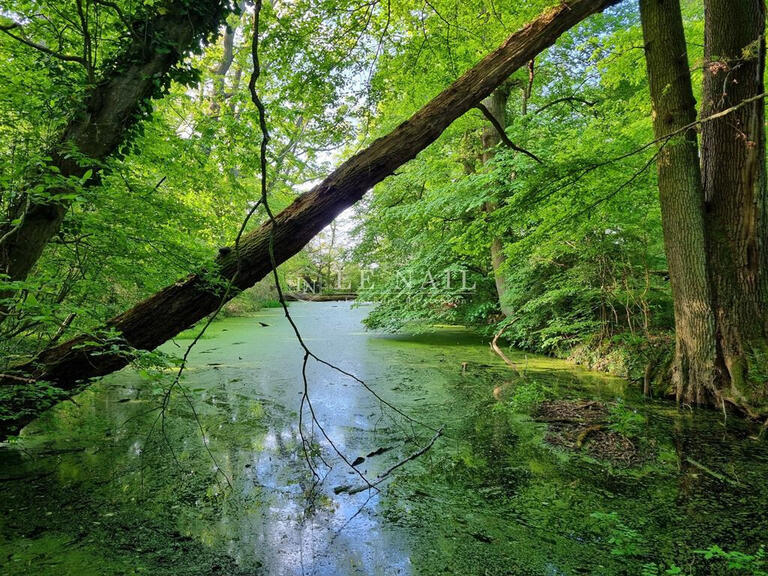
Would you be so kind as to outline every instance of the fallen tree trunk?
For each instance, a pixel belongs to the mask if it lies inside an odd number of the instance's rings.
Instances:
[[[0,378],[0,439],[16,432],[49,406],[82,390],[90,378],[105,375],[126,366],[132,358],[132,349],[152,350],[217,309],[225,293],[224,284],[232,280],[235,289],[226,292],[231,297],[262,279],[271,271],[270,240],[272,235],[274,259],[279,265],[297,253],[341,212],[359,200],[373,186],[384,179],[434,141],[455,120],[473,108],[514,72],[556,41],[559,36],[592,14],[616,3],[620,0],[574,0],[549,10],[507,39],[504,43],[393,131],[346,161],[316,187],[301,196],[275,217],[275,229],[269,221],[243,237],[239,244],[240,267],[234,249],[222,251],[215,262],[215,271],[194,273],[165,288],[107,323],[102,334],[112,333],[112,337],[85,334],[43,352],[31,362]],[[28,379],[38,383],[38,388],[18,378]]]
[[[88,174],[86,185],[97,185],[100,164],[126,142],[134,127],[147,113],[149,100],[164,93],[181,61],[217,33],[230,9],[229,0],[207,0],[191,3],[186,0],[168,0],[150,14],[141,11],[131,23],[130,39],[124,49],[106,65],[104,76],[88,93],[83,109],[73,116],[50,152],[51,159],[43,174],[31,175],[28,188],[34,187],[38,180],[54,170],[64,178],[83,179]],[[44,199],[36,198],[24,192],[14,199],[8,221],[0,227],[0,273],[7,274],[10,280],[24,280],[50,240],[58,231],[71,203],[66,185],[48,190]]]

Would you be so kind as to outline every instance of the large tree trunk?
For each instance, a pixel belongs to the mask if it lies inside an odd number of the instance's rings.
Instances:
[[[716,394],[717,372],[715,365],[715,328],[707,270],[705,239],[703,194],[696,131],[691,129],[672,138],[661,147],[657,161],[658,179],[664,241],[674,302],[676,347],[673,377],[679,402],[702,403]],[[663,138],[696,120],[696,104],[693,94],[679,0],[640,0],[640,8],[653,113],[655,138]]]
[[[97,184],[100,163],[126,142],[134,126],[147,113],[150,98],[162,95],[170,82],[173,70],[188,53],[199,50],[202,43],[215,35],[229,10],[229,0],[204,0],[191,4],[186,0],[169,0],[149,17],[142,13],[132,24],[131,39],[125,49],[109,64],[103,79],[90,91],[83,109],[75,114],[50,152],[52,160],[45,172],[56,169],[62,177],[75,177],[81,180],[89,170],[92,174],[87,184]],[[70,204],[64,195],[72,190],[59,188],[47,190],[44,201],[22,192],[13,202],[13,207],[8,219],[0,228],[0,272],[8,275],[11,280],[24,280],[37,261],[47,243],[58,231]],[[73,149],[88,160],[78,162],[71,153]],[[35,175],[31,175],[30,188],[36,184]]]
[[[723,397],[746,409],[761,412],[766,403],[768,355],[768,231],[765,174],[765,132],[764,101],[758,100],[725,117],[705,124],[702,129],[703,179],[705,201],[709,267],[714,295],[719,356],[726,383],[722,391]],[[764,92],[765,42],[765,0],[705,0],[705,53],[703,117],[733,106]]]
[[[556,41],[559,36],[592,14],[614,4],[619,0],[576,0],[549,10],[507,39],[503,44],[397,128],[345,162],[316,187],[301,196],[277,216],[275,228],[268,222],[242,238],[238,251],[232,250],[219,255],[214,272],[193,274],[164,289],[107,323],[105,330],[114,330],[116,337],[96,344],[94,335],[83,335],[48,350],[0,381],[1,408],[0,439],[17,431],[55,401],[79,392],[90,378],[107,374],[126,366],[131,358],[131,348],[151,350],[217,309],[223,296],[220,281],[234,279],[235,293],[251,286],[271,271],[270,243],[276,263],[280,264],[295,254],[341,212],[359,200],[367,191],[434,141],[450,124],[484,99],[512,73]],[[59,396],[47,402],[41,401],[36,382],[50,382]],[[19,377],[32,380],[22,384]]]
[[[506,280],[501,270],[506,260],[506,256],[504,252],[502,238],[495,233],[491,239],[490,252],[492,268],[499,302],[502,313],[507,317],[511,316],[512,310],[505,304]],[[482,102],[489,112],[497,121],[499,126],[504,130],[507,126],[507,117],[506,110],[510,92],[510,86],[506,83],[494,90],[494,92]],[[488,164],[495,156],[496,150],[502,139],[497,128],[487,121],[482,130],[482,164]],[[496,210],[497,206],[495,202],[487,202],[483,209],[490,215]]]

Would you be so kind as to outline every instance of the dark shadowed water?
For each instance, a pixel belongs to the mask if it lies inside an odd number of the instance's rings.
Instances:
[[[591,374],[559,361],[516,353],[527,388],[552,398],[623,399],[623,411],[631,415],[643,459],[630,466],[595,459],[586,451],[568,452],[544,442],[548,426],[510,408],[508,399],[522,382],[482,341],[459,329],[445,329],[423,336],[382,336],[365,332],[360,323],[368,309],[344,303],[297,303],[290,308],[308,344],[315,353],[362,379],[383,397],[421,422],[411,422],[386,407],[359,383],[310,359],[307,368],[308,388],[317,423],[304,414],[307,453],[323,482],[314,482],[298,431],[303,354],[279,309],[217,323],[193,351],[183,388],[175,391],[164,419],[157,410],[170,380],[128,369],[101,382],[28,427],[17,442],[0,448],[0,574],[321,574],[619,574],[662,573],[674,565],[683,574],[740,573],[695,551],[715,545],[753,555],[768,538],[768,447],[752,427],[714,412],[678,412],[672,404],[644,401],[621,380]],[[334,488],[360,486],[362,480],[334,451],[319,426],[347,459],[365,458],[358,470],[371,479],[429,442],[433,428],[444,427],[445,437],[381,485],[381,492],[335,493]],[[190,340],[178,340],[163,350],[179,356]]]

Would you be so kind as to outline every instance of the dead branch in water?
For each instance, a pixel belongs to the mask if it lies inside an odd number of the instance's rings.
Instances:
[[[498,345],[498,340],[503,333],[512,325],[508,324],[500,330],[495,335],[490,345],[493,351],[509,366],[513,368],[520,378],[524,378],[524,374],[520,370],[515,363],[512,362],[503,352]]]
[[[727,484],[738,487],[743,487],[743,484],[736,480],[715,471],[690,457],[688,457],[684,460],[689,464],[715,479]]]

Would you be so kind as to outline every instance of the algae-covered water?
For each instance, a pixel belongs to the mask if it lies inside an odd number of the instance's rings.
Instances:
[[[170,380],[134,369],[109,377],[29,426],[17,442],[0,448],[0,573],[44,575],[181,574],[665,574],[746,573],[696,551],[713,545],[753,556],[768,537],[768,449],[755,428],[716,412],[678,410],[668,403],[643,400],[625,381],[584,372],[563,362],[513,353],[524,374],[522,379],[499,360],[482,341],[462,330],[444,329],[422,336],[383,336],[365,332],[360,323],[368,309],[344,303],[296,303],[290,309],[312,352],[364,380],[374,391],[420,422],[403,419],[352,378],[310,359],[305,372],[316,423],[305,413],[306,455],[298,431],[303,353],[280,310],[268,310],[252,318],[232,318],[216,323],[191,354],[182,389],[176,389],[163,419],[158,409]],[[547,425],[518,409],[524,391],[533,398],[584,398],[621,403],[615,425],[630,424],[642,458],[630,465],[594,459],[587,451],[568,451],[546,443]],[[334,451],[319,426],[348,460],[364,458],[358,469],[371,479],[427,444],[440,426],[445,432],[426,453],[402,466],[377,492],[336,493],[335,489],[360,486],[362,480]],[[190,341],[178,340],[163,351],[180,356]],[[322,482],[314,481],[306,457],[311,458]],[[735,564],[759,563],[746,557]]]

